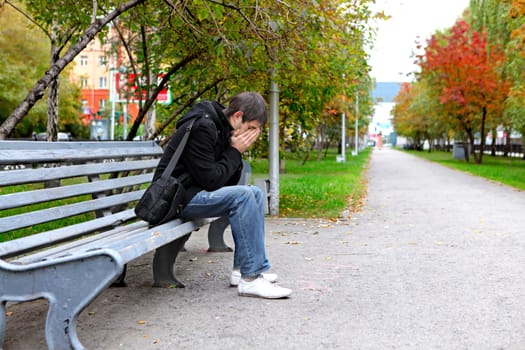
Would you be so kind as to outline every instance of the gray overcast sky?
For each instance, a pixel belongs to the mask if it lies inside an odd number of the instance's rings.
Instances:
[[[370,53],[371,57],[369,63],[372,68],[371,75],[379,82],[396,82],[411,81],[412,78],[405,75],[416,70],[416,66],[413,65],[414,58],[410,56],[416,48],[415,42],[419,39],[424,44],[429,37],[436,31],[451,27],[469,5],[469,0],[376,0],[373,10],[384,10],[387,15],[392,17],[388,20],[379,22],[377,26],[378,30],[374,47]]]

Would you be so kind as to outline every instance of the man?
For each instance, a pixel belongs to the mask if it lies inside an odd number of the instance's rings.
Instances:
[[[292,290],[276,285],[277,275],[264,272],[271,268],[265,253],[264,203],[262,191],[258,187],[238,185],[242,170],[242,155],[258,138],[267,119],[266,101],[259,94],[251,92],[244,92],[232,97],[228,109],[216,102],[209,101],[198,103],[177,122],[177,130],[189,120],[196,118],[187,143],[173,174],[178,178],[185,173],[190,175],[182,182],[187,190],[184,199],[185,206],[180,218],[187,219],[221,216],[228,216],[235,245],[234,260],[234,269],[230,278],[230,284],[238,287],[238,295],[273,299],[291,296]],[[153,178],[159,178],[179,144],[182,134],[177,132],[168,145]]]

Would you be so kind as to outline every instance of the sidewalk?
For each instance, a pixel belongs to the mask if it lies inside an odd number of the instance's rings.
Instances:
[[[284,285],[295,291],[289,300],[267,300],[238,297],[236,289],[227,287],[232,253],[206,253],[206,230],[194,233],[186,245],[188,250],[178,257],[177,274],[187,287],[183,289],[167,289],[151,288],[151,254],[136,261],[128,267],[128,288],[110,288],[82,313],[78,325],[79,338],[88,349],[408,349],[525,349],[525,193],[431,163],[401,152],[385,148],[374,151],[369,171],[369,193],[365,206],[348,221],[331,222],[325,220],[267,219],[267,242],[269,259]],[[45,317],[45,301],[16,305],[9,309],[5,350],[22,349],[44,349],[43,321]]]

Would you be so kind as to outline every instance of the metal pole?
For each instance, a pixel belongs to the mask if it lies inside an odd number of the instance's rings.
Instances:
[[[274,80],[270,81],[269,112],[269,157],[269,173],[270,187],[269,210],[270,215],[279,215],[279,118],[278,114],[279,106],[279,92],[278,87]]]
[[[341,159],[340,157],[341,162],[345,162],[346,160],[346,123],[345,106],[346,102],[345,93],[346,93],[343,88],[342,101],[342,105],[341,126]],[[345,74],[342,74],[343,84],[344,87],[345,79]]]
[[[116,88],[115,83],[116,56],[117,54],[113,52],[110,65],[110,99],[111,103],[110,130],[110,140],[114,140],[115,132],[115,92]],[[113,22],[110,22],[109,26],[110,36],[114,35],[113,34]]]
[[[110,140],[114,140],[115,128],[115,102],[116,104],[114,91],[115,89],[114,74],[114,70],[113,63],[111,64],[110,73],[110,96],[111,106],[110,127]]]
[[[342,124],[341,149],[341,161],[344,162],[346,161],[346,135],[346,131],[345,133],[346,127],[346,116],[344,110],[343,110],[342,115]],[[344,101],[345,99],[343,95],[343,97],[343,109],[344,109]]]
[[[358,153],[358,114],[359,104],[358,93],[356,90],[355,97],[356,95],[355,112],[355,154],[357,157]]]
[[[122,105],[123,109],[123,140],[126,140],[127,138],[127,103],[125,103]]]

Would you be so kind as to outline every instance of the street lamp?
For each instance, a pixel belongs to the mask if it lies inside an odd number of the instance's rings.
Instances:
[[[346,160],[346,149],[345,151],[346,143],[346,137],[345,133],[346,127],[345,103],[345,92],[343,89],[342,100],[342,113],[341,117],[342,121],[341,130],[341,156],[339,159],[340,162],[345,162]],[[345,74],[342,74],[343,84],[344,85],[345,78]]]
[[[355,96],[356,100],[355,101],[355,145],[354,155],[357,156],[358,154],[358,112],[359,106],[358,91],[356,91]]]

